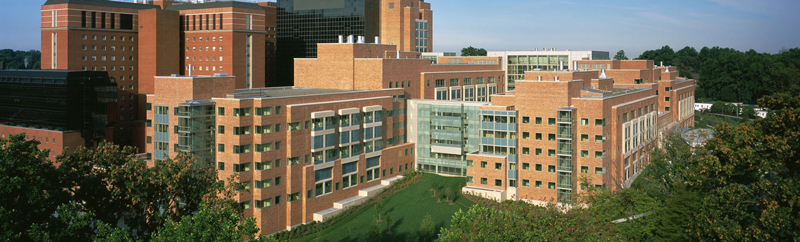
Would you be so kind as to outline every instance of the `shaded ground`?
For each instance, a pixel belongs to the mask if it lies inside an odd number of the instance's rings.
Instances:
[[[709,113],[699,112],[695,112],[695,128],[712,128],[715,126],[724,122],[729,124],[733,126],[737,126],[744,121],[742,118],[725,115],[721,115]]]
[[[413,232],[418,233],[420,223],[425,215],[430,214],[438,227],[449,226],[453,214],[460,209],[465,209],[474,204],[459,193],[460,185],[466,179],[462,177],[444,177],[426,173],[420,181],[390,196],[383,201],[383,215],[390,212],[392,222],[391,226],[392,235],[384,234],[382,241],[405,241],[405,237]],[[377,214],[372,204],[356,212],[324,231],[325,241],[376,241],[367,237]],[[443,192],[445,187],[450,187],[456,195],[455,204],[451,205],[443,201],[438,203],[436,197],[430,197],[433,192],[429,191],[433,182],[441,183]],[[312,235],[296,240],[299,241],[314,241],[319,235]],[[388,226],[384,215],[381,224],[385,231]]]

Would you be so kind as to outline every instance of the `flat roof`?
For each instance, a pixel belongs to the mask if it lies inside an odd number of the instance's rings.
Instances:
[[[237,8],[245,8],[259,10],[263,10],[262,6],[254,3],[237,1],[222,1],[218,2],[193,3],[179,3],[167,6],[165,10],[188,10],[195,9],[218,8],[232,7]]]
[[[354,93],[363,92],[374,92],[388,90],[392,89],[370,90],[364,90],[332,89],[310,88],[288,87],[274,87],[272,88],[239,89],[227,94],[235,96],[231,98],[240,99],[263,98],[281,98],[286,97],[309,96],[318,95]]]
[[[110,7],[114,7],[134,9],[160,9],[160,6],[157,5],[141,4],[129,2],[116,1],[104,0],[47,0],[43,5],[63,4],[67,3],[74,4],[80,4],[97,6]]]

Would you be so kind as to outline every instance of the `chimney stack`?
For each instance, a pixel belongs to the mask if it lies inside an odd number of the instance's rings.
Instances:
[[[563,61],[559,61],[559,70],[561,71],[565,70],[563,68],[563,63],[564,65]]]
[[[379,36],[375,36],[375,42],[373,43],[377,44],[380,44],[380,37]]]
[[[353,43],[354,37],[353,35],[349,35],[347,38],[347,43]]]
[[[344,42],[344,38],[343,35],[338,35],[338,43],[342,43]]]
[[[192,76],[193,68],[194,68],[192,64],[189,64],[188,69],[189,69],[188,72],[188,76]]]

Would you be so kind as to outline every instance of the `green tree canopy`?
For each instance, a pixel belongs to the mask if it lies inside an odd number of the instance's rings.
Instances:
[[[470,46],[468,47],[462,48],[461,52],[461,56],[485,56],[487,55],[487,51],[485,49],[481,48],[477,48]]]
[[[625,50],[619,50],[614,57],[614,60],[627,60],[629,59],[626,55],[624,51]]]

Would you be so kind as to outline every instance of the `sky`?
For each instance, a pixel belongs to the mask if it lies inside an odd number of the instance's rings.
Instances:
[[[657,49],[669,44],[676,51],[686,46],[695,47],[698,51],[705,46],[728,47],[744,51],[753,49],[759,52],[776,53],[781,50],[800,47],[800,0],[689,0],[667,1],[617,0],[596,0],[590,1],[566,0],[426,0],[431,3],[434,14],[433,25],[433,51],[460,52],[462,47],[473,46],[491,51],[510,50],[529,50],[545,48],[609,51],[612,56],[619,50],[625,50],[628,57],[634,58],[646,50]],[[40,49],[40,7],[46,0],[0,0],[0,49],[8,48],[21,50]]]

